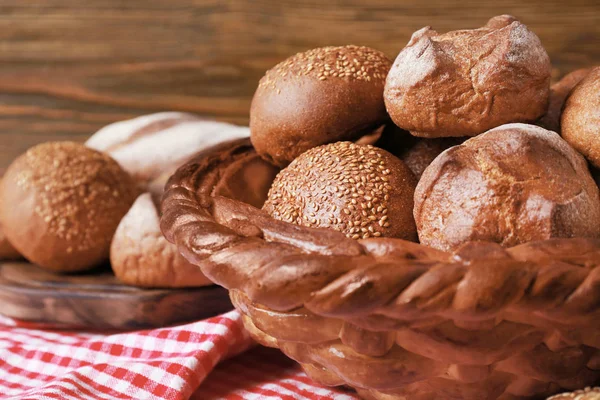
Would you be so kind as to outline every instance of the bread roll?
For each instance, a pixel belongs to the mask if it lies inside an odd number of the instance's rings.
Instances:
[[[175,245],[170,243],[164,238],[159,226],[158,199],[150,193],[144,193],[138,197],[129,211],[122,219],[113,238],[110,251],[110,258],[112,269],[119,280],[130,285],[144,287],[189,287],[210,285],[211,283],[202,273],[199,267],[191,264],[180,255]]]
[[[491,18],[484,28],[454,31],[440,34],[428,27],[415,32],[407,45],[398,55],[387,77],[384,95],[386,107],[394,123],[414,135],[425,138],[475,136],[500,125],[511,122],[533,122],[546,113],[550,88],[551,70],[550,60],[538,37],[524,25],[511,16],[504,15]]]
[[[269,192],[269,196],[263,208],[276,219],[310,227],[330,228],[341,232],[354,239],[374,237],[394,237],[409,240],[416,240],[416,234],[414,222],[412,215],[414,190],[416,183],[415,177],[403,162],[391,154],[381,149],[368,145],[359,145],[348,142],[337,142],[312,149],[304,153],[278,174]]]
[[[250,113],[250,124],[252,144],[260,155],[277,166],[285,166],[305,151],[320,145],[340,141],[353,141],[380,126],[388,120],[382,96],[385,79],[392,62],[382,53],[371,48],[355,46],[319,48],[296,54],[269,70],[261,80],[253,98]]]
[[[420,240],[422,244],[441,250],[453,250],[465,242],[480,240],[496,242],[508,248],[522,243],[559,237],[600,237],[600,192],[592,178],[585,160],[557,134],[536,126],[523,124],[507,124],[489,131],[460,145],[445,151],[426,169],[415,191],[415,206],[414,213]]]
[[[576,85],[584,78],[587,76],[592,69],[590,68],[586,68],[573,71],[565,76],[559,81],[551,86],[549,105],[547,113],[537,122],[537,125],[549,130],[560,133],[560,121],[564,104],[568,96]]]
[[[85,146],[107,153],[112,157],[144,187],[166,171],[172,171],[190,158],[199,151],[225,141],[249,136],[249,128],[213,121],[204,120],[195,115],[177,112],[162,112],[138,117],[130,120],[113,123],[101,129],[88,139]]]
[[[130,207],[138,193],[134,180],[109,156],[73,142],[50,142],[33,147],[14,161],[7,170],[0,187],[0,219],[6,236],[18,251],[30,261],[50,270],[65,272],[87,270],[108,258],[110,242],[117,226]]]
[[[587,158],[596,168],[600,168],[600,67],[596,67],[574,88],[566,101],[561,119],[561,133],[564,139]]]

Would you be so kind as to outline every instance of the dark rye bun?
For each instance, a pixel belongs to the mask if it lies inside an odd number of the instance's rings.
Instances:
[[[414,190],[416,183],[415,177],[404,163],[391,154],[381,149],[368,145],[359,145],[348,142],[337,142],[312,149],[304,153],[276,176],[263,209],[276,219],[304,226],[330,228],[341,232],[354,239],[374,237],[394,237],[409,240],[416,240],[416,231],[412,215]]]
[[[114,123],[103,127],[88,139],[85,146],[104,152],[113,158],[144,188],[166,171],[172,171],[185,162],[198,152],[227,140],[245,138],[249,136],[249,128],[219,122],[205,120],[193,114],[177,112],[161,112]]]
[[[546,113],[548,102],[551,74],[550,60],[538,37],[513,17],[504,15],[491,18],[485,26],[479,29],[454,31],[440,34],[428,27],[415,32],[407,45],[399,54],[387,77],[384,96],[386,107],[394,123],[416,136],[428,138],[474,136],[505,123],[534,121]]]
[[[564,139],[587,158],[596,168],[600,168],[600,67],[596,67],[574,88],[566,101],[561,119],[561,133]]]
[[[50,270],[65,272],[89,269],[108,258],[110,242],[119,222],[129,209],[138,193],[135,182],[113,159],[104,154],[73,142],[50,142],[33,147],[14,161],[7,170],[0,187],[0,220],[9,241],[28,260]]]
[[[416,189],[414,214],[421,244],[442,250],[453,250],[465,242],[479,240],[496,242],[507,247],[531,241],[555,238],[588,237],[595,238],[600,237],[600,203],[599,190],[591,176],[584,158],[569,146],[558,134],[533,125],[519,124],[507,124],[484,133],[444,152],[426,169]]]
[[[384,149],[402,160],[409,168],[413,173],[417,179],[421,179],[422,174],[426,168],[437,156],[450,147],[463,143],[466,138],[441,138],[429,139],[414,137],[408,132],[392,124],[387,124],[380,137],[374,144],[374,146]]]
[[[386,76],[392,63],[383,53],[370,48],[355,46],[318,48],[294,55],[268,71],[260,81],[253,98],[250,113],[251,143],[262,157],[278,166],[285,166],[302,153],[319,145],[345,140],[352,141],[382,125],[388,119],[383,100],[383,90]]]
[[[562,79],[551,86],[549,105],[547,113],[535,123],[544,128],[555,132],[560,133],[560,120],[564,104],[567,98],[575,86],[584,78],[589,74],[592,68],[585,68],[576,70],[564,76]]]

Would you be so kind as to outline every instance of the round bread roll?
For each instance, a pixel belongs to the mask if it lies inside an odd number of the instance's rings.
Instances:
[[[88,139],[86,146],[103,152],[113,157],[144,189],[152,181],[166,171],[172,171],[184,163],[199,151],[218,144],[224,141],[249,137],[249,128],[213,121],[208,121],[192,114],[177,112],[163,112],[138,117],[133,119],[114,123],[101,129]]]
[[[474,136],[505,123],[534,121],[546,113],[548,102],[551,73],[550,60],[538,37],[513,17],[504,15],[492,18],[483,28],[448,32],[441,35],[428,27],[415,32],[407,45],[399,54],[387,77],[384,95],[386,107],[394,123],[416,136],[428,138]]]
[[[600,387],[593,388],[589,388],[589,387],[582,390],[578,390],[573,392],[565,393],[549,397],[547,400],[600,400]]]
[[[160,230],[159,215],[159,200],[162,196],[167,181],[175,171],[166,171],[148,185],[149,192],[140,195],[120,223],[113,238],[110,251],[110,257],[112,268],[118,279],[129,285],[145,287],[191,287],[204,286],[212,284],[202,273],[198,267],[188,262],[179,252],[176,245],[167,241]],[[233,161],[215,171],[213,178],[217,180],[212,195],[234,198],[257,207],[262,207],[271,184],[279,170],[265,161],[254,152],[241,157],[236,154],[221,153],[220,159],[230,156]],[[219,147],[227,148],[225,143],[219,146],[203,149],[210,152]]]
[[[584,78],[587,76],[592,69],[590,68],[586,68],[573,71],[565,76],[559,81],[551,86],[548,111],[546,113],[536,124],[546,129],[560,133],[560,120],[564,104],[568,96],[576,85]]]
[[[382,53],[371,48],[355,46],[318,48],[294,55],[273,68],[261,79],[252,101],[250,114],[251,143],[262,157],[278,166],[285,166],[302,153],[316,146],[343,140],[352,141],[382,125],[388,118],[382,97],[385,79],[392,62]]]
[[[65,272],[89,269],[108,258],[110,242],[117,226],[130,207],[138,193],[134,181],[113,159],[106,155],[73,142],[52,142],[35,146],[19,157],[8,168],[0,187],[0,216],[5,234],[18,251],[30,261],[50,270]]]
[[[596,67],[574,88],[566,101],[561,119],[561,133],[564,139],[587,158],[595,167],[600,168],[600,67]]]
[[[536,126],[523,124],[508,124],[489,131],[458,146],[453,147],[438,156],[425,171],[416,189],[414,214],[421,243],[440,250],[453,250],[465,242],[479,240],[496,242],[509,248],[521,243],[558,237],[600,237],[600,199],[599,190],[592,178],[584,159],[555,133]]]
[[[158,200],[149,193],[144,193],[138,197],[129,211],[122,219],[115,233],[110,250],[110,258],[112,269],[119,280],[129,285],[145,287],[189,287],[209,285],[213,283],[201,273],[200,268],[188,262],[178,251],[176,246],[165,239],[160,229],[159,223]]]
[[[414,190],[416,183],[415,177],[404,163],[386,151],[369,145],[359,145],[349,142],[337,142],[312,149],[304,153],[278,174],[271,188],[263,209],[276,219],[304,226],[330,228],[344,233],[349,237],[354,239],[374,237],[394,237],[409,240],[416,240],[415,224],[412,215]]]

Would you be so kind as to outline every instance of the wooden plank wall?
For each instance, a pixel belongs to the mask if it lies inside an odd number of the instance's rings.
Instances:
[[[296,52],[323,45],[360,44],[378,48],[393,58],[406,43],[413,31],[429,24],[439,31],[482,26],[490,16],[506,13],[516,15],[539,35],[551,56],[557,77],[577,67],[600,64],[600,1],[508,0],[504,1],[380,0],[365,1],[277,0],[1,0],[0,5],[0,171],[17,155],[33,144],[48,140],[67,139],[83,140],[100,127],[114,121],[161,110],[184,110],[242,124],[247,123],[250,100],[258,80],[267,68]]]

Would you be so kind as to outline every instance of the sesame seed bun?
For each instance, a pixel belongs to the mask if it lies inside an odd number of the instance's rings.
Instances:
[[[415,177],[404,163],[386,151],[369,145],[359,145],[348,142],[337,142],[312,149],[301,155],[277,175],[263,209],[276,219],[304,226],[330,228],[344,233],[349,237],[354,239],[374,237],[394,237],[409,240],[416,240],[415,224],[412,215],[414,190],[416,183]]]
[[[267,72],[260,82],[253,98],[250,113],[251,143],[262,157],[279,166],[284,166],[305,151],[320,145],[345,140],[354,140],[380,126],[388,119],[383,100],[383,90],[386,76],[392,62],[382,53],[367,47],[345,46],[318,48],[292,56]]]
[[[561,133],[564,139],[587,158],[595,167],[600,168],[600,67],[596,67],[575,87],[566,101],[561,120]]]
[[[52,142],[35,146],[19,157],[10,165],[0,185],[0,217],[6,236],[19,252],[30,261],[50,270],[59,271],[76,271],[88,269],[107,259],[111,239],[120,220],[130,207],[137,194],[136,185],[130,176],[112,159],[108,156],[79,144],[71,142]]]
[[[416,136],[429,138],[475,136],[500,125],[512,122],[533,122],[546,113],[550,88],[551,68],[550,60],[538,37],[524,25],[511,16],[504,15],[492,18],[484,28],[454,31],[440,34],[428,27],[415,32],[407,45],[398,55],[387,77],[384,96],[387,109],[394,123]]]

